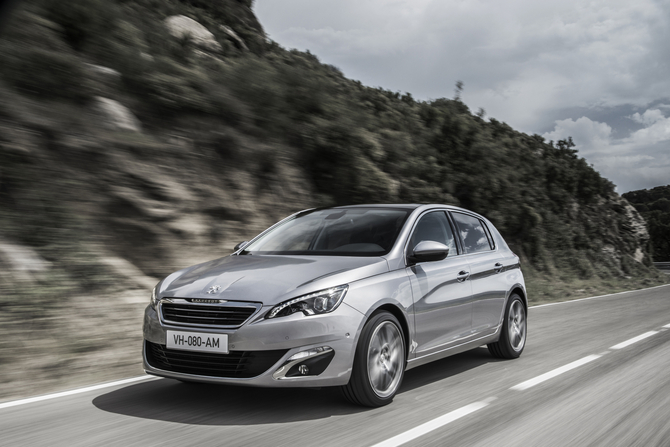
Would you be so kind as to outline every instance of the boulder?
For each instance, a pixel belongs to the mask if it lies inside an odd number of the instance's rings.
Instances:
[[[239,49],[243,51],[248,51],[248,48],[243,39],[238,36],[230,27],[223,25],[218,26],[229,38],[235,45]]]
[[[92,74],[98,75],[102,77],[107,77],[117,79],[121,79],[121,73],[118,71],[111,68],[99,65],[86,63],[85,65],[89,70]]]
[[[8,242],[0,239],[0,265],[2,265],[11,272],[18,278],[27,281],[32,280],[38,275],[46,271],[50,268],[51,264],[39,256],[33,249],[29,247]]]
[[[107,255],[99,259],[101,263],[105,265],[115,272],[118,275],[128,279],[138,287],[145,290],[151,290],[157,282],[157,278],[151,277],[146,275],[137,267],[126,259],[112,255]]]
[[[133,114],[129,109],[117,101],[107,98],[96,96],[94,99],[94,111],[104,120],[102,124],[111,129],[118,129],[139,132],[141,131],[141,123]]]
[[[200,49],[208,52],[219,53],[223,50],[221,46],[210,31],[198,22],[188,17],[181,15],[177,15],[166,18],[164,23],[171,35],[179,39],[187,38]]]

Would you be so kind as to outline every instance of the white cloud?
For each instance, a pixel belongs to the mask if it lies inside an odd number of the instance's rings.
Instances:
[[[607,150],[612,144],[612,128],[607,124],[593,121],[586,117],[582,117],[576,120],[568,119],[556,121],[555,129],[551,132],[546,133],[542,136],[548,140],[557,141],[571,136],[575,142],[581,155],[585,156],[590,153],[595,153]]]
[[[636,113],[631,116],[631,119],[637,122],[648,126],[660,121],[664,120],[665,118],[662,112],[658,109],[648,109],[641,115],[640,113]]]
[[[643,115],[637,113],[633,115],[633,119],[647,126],[633,133],[628,140],[632,143],[639,145],[637,146],[661,143],[665,142],[670,144],[670,118],[665,117],[659,109],[645,111]]]
[[[608,124],[594,121],[584,116],[576,120],[569,119],[556,121],[554,130],[543,134],[543,138],[554,141],[572,136],[580,156],[584,157],[603,175],[618,185],[619,191],[623,192],[633,189],[642,189],[664,184],[670,184],[670,118],[665,117],[658,109],[648,109],[642,114],[636,113],[631,118],[645,127],[632,133],[624,138],[616,139],[612,138],[612,129]]]

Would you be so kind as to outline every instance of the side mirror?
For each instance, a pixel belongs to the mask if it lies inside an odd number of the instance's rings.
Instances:
[[[445,259],[448,255],[449,251],[449,247],[441,243],[434,241],[420,241],[414,248],[408,257],[408,260],[411,265],[421,262],[439,261]]]
[[[234,251],[236,252],[241,249],[245,247],[249,244],[249,241],[244,241],[239,243],[234,247]]]

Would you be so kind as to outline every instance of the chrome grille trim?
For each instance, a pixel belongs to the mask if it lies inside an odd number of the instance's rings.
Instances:
[[[256,314],[262,307],[262,303],[234,301],[225,301],[214,303],[198,303],[189,298],[163,298],[158,304],[158,313],[161,323],[173,326],[196,328],[234,329],[240,327]]]

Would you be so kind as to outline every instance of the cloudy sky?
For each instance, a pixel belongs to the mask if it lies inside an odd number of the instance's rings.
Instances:
[[[464,82],[463,100],[474,113],[482,107],[488,116],[506,122],[518,130],[556,140],[572,136],[581,155],[603,175],[615,183],[619,192],[670,184],[670,0],[605,0],[601,1],[565,0],[256,0],[254,9],[270,38],[287,48],[308,49],[324,62],[337,66],[349,77],[370,86],[411,93],[415,98],[425,100],[454,96],[454,85],[459,79]]]

